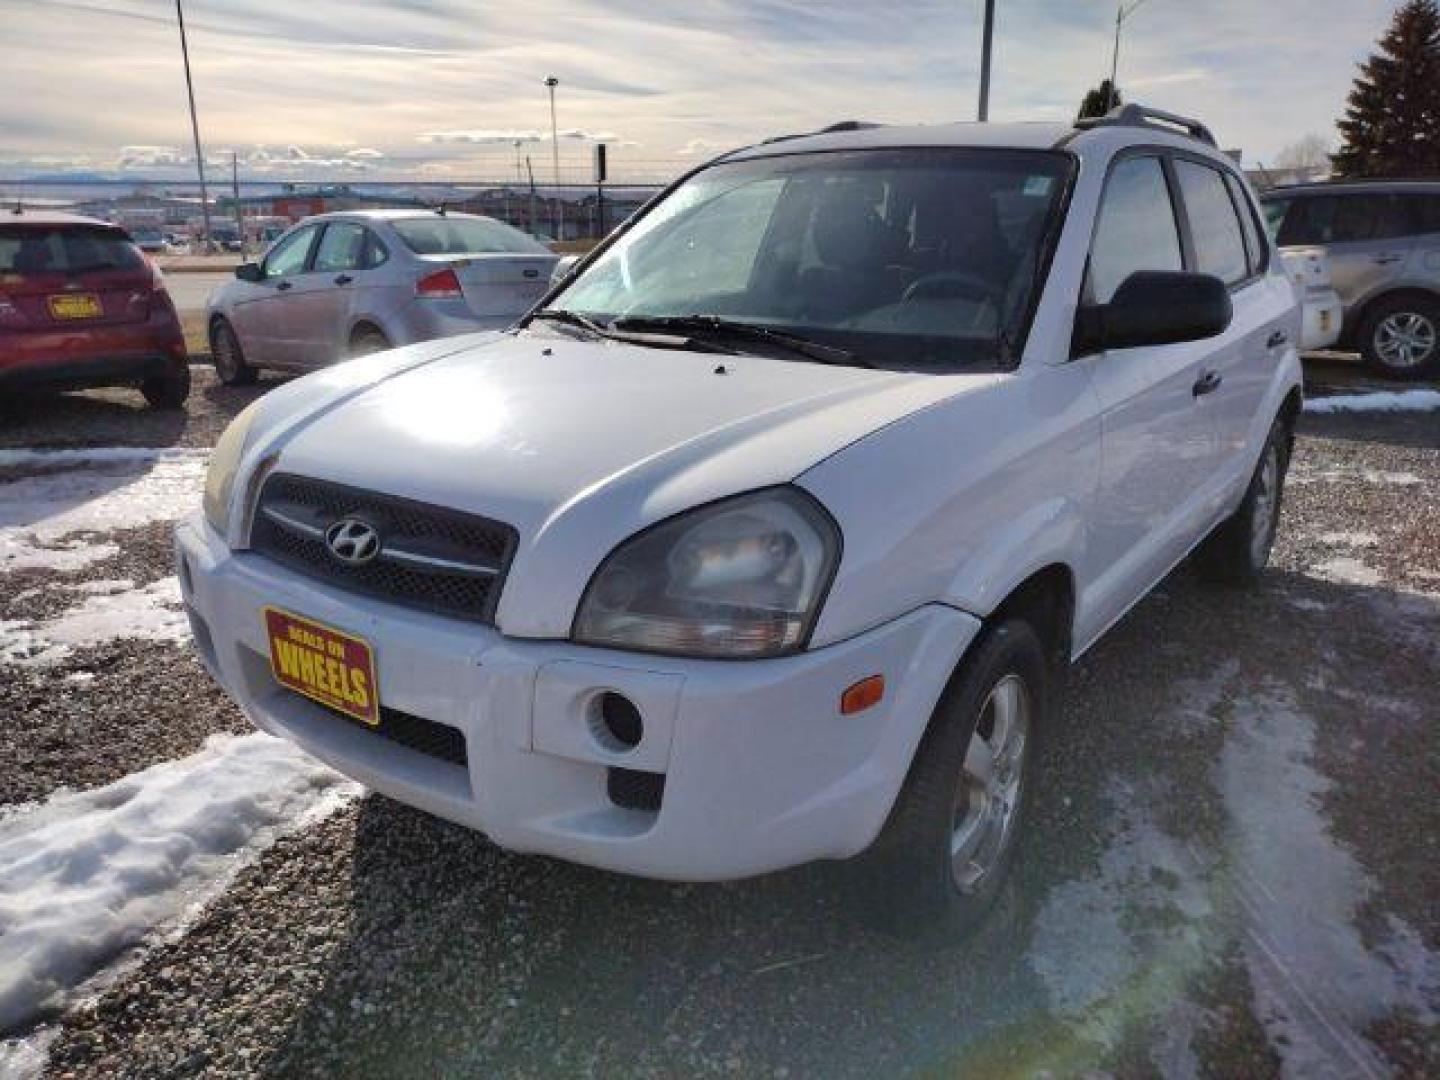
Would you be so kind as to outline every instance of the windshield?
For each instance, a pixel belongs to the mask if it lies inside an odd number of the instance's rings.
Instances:
[[[685,181],[579,275],[549,306],[581,313],[599,325],[625,320],[705,315],[760,326],[846,349],[867,363],[889,367],[945,370],[995,362],[1010,367],[1028,321],[1071,165],[1069,156],[1051,152],[996,151],[965,148],[811,153],[715,165]]]
[[[138,268],[144,265],[143,257],[126,236],[110,229],[68,226],[0,226],[0,276],[23,278],[47,274]]]
[[[394,219],[392,226],[403,242],[417,255],[451,255],[501,253],[550,254],[548,249],[518,230],[501,222],[484,218],[433,217]]]

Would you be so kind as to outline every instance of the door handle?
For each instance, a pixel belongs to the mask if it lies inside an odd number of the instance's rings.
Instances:
[[[1273,349],[1278,348],[1284,345],[1288,342],[1288,337],[1284,331],[1278,330],[1271,334],[1267,341],[1266,345],[1267,349]]]
[[[334,284],[342,286],[351,283],[353,279],[349,274],[341,274],[334,278]]]
[[[293,287],[292,283],[287,281],[282,281],[276,284],[277,291],[288,291]]]
[[[1197,379],[1192,388],[1192,395],[1198,398],[1213,392],[1221,385],[1222,377],[1218,372],[1212,370],[1204,373]]]
[[[1386,265],[1395,263],[1402,260],[1405,256],[1398,254],[1381,254],[1373,256],[1372,261],[1378,265]]]

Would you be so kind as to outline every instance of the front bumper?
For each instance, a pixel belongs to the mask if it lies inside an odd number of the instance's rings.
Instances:
[[[484,832],[502,846],[643,876],[677,880],[735,879],[819,859],[851,857],[868,847],[885,821],[940,692],[981,624],[955,609],[934,604],[838,644],[792,657],[762,661],[700,661],[653,657],[552,642],[512,640],[494,630],[406,610],[329,588],[253,554],[231,552],[198,516],[179,525],[176,536],[182,592],[204,663],[260,729],[291,739],[325,762],[379,792]],[[279,686],[271,673],[261,610],[276,605],[367,639],[374,651],[382,704],[463,732],[468,758],[464,766],[389,741]],[[604,691],[622,692],[640,708],[645,733],[634,750],[619,750],[597,735],[592,702]],[[617,807],[606,793],[612,767],[665,775],[663,797],[654,811]],[[838,705],[842,690],[877,671],[887,678],[884,700],[865,712],[842,717]]]

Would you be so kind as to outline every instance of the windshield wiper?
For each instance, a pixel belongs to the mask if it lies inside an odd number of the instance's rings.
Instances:
[[[669,334],[630,332],[628,327],[621,327],[616,323],[602,324],[581,313],[569,309],[545,308],[535,312],[530,316],[531,320],[548,321],[579,328],[593,335],[610,340],[649,347],[711,352],[729,352],[733,351],[709,342],[696,341],[689,333]],[[650,329],[661,331],[671,328],[657,326]]]
[[[877,366],[844,349],[750,323],[726,319],[715,315],[694,314],[675,316],[627,316],[615,319],[611,326],[618,329],[653,330],[672,330],[693,334],[697,332],[761,342],[823,364],[872,368]]]

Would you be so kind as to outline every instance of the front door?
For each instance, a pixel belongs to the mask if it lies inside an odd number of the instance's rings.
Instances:
[[[1089,640],[1104,630],[1183,556],[1196,531],[1204,526],[1217,456],[1216,429],[1204,394],[1195,393],[1209,355],[1202,342],[1103,351],[1076,360],[1087,366],[1102,410],[1102,476],[1089,539],[1093,582],[1077,606],[1076,640]],[[1085,284],[1088,302],[1106,304],[1123,281],[1138,271],[1178,271],[1184,268],[1178,221],[1161,158],[1143,154],[1119,158],[1107,179]]]
[[[308,225],[297,229],[283,237],[266,255],[262,263],[262,280],[248,284],[232,310],[231,320],[245,354],[254,363],[264,365],[293,366],[290,345],[291,309],[297,282],[302,278],[320,226]]]
[[[345,355],[353,299],[363,286],[362,259],[367,231],[358,221],[329,221],[319,241],[309,270],[297,283],[297,291],[292,303],[293,350],[301,362],[308,367],[332,363]]]

